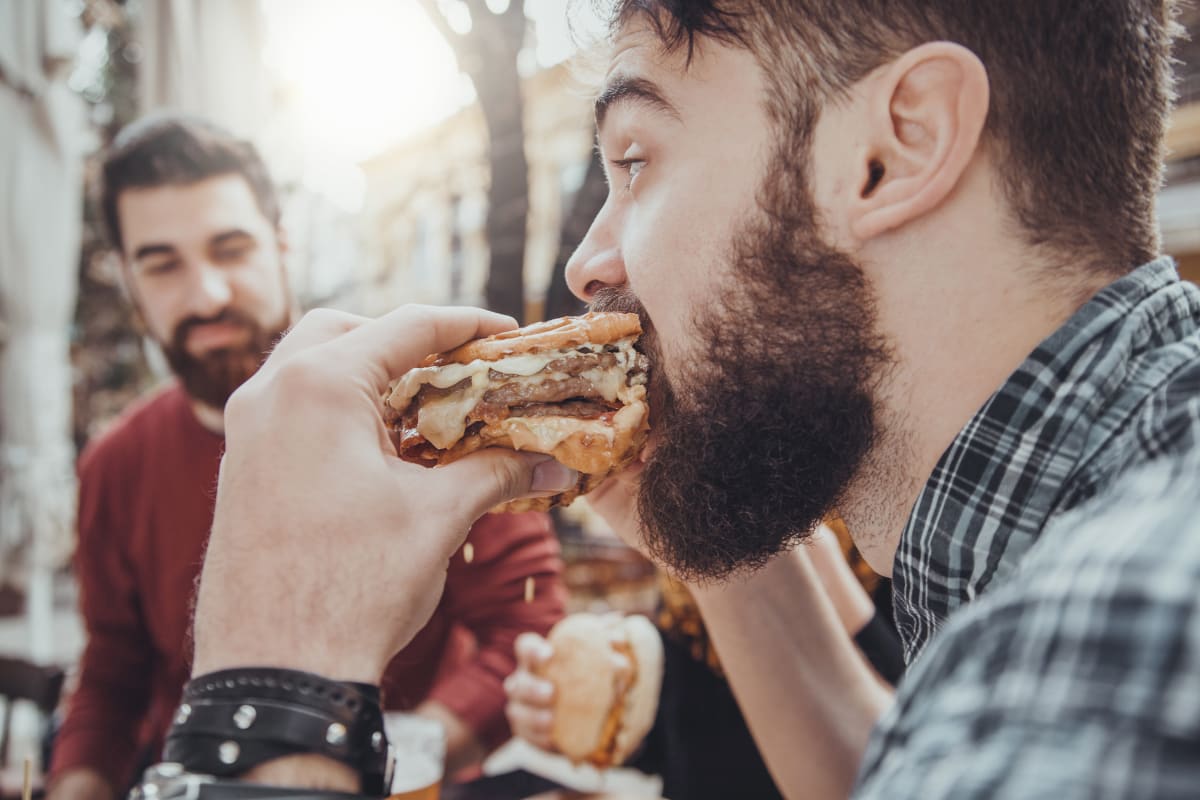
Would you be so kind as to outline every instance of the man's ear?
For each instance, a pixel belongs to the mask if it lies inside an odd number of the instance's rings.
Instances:
[[[986,69],[978,57],[964,46],[947,42],[934,42],[918,46],[870,76],[865,87],[869,137],[859,157],[862,162],[857,196],[851,201],[850,228],[853,237],[863,242],[902,226],[936,209],[953,191],[977,153],[989,109],[989,85]]]

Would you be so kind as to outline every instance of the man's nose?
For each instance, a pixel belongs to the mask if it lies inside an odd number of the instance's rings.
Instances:
[[[202,318],[210,318],[216,316],[229,306],[233,294],[228,273],[221,268],[205,262],[201,262],[193,267],[191,279],[187,288],[187,304],[190,315]]]
[[[624,261],[618,239],[614,232],[614,222],[607,205],[594,220],[587,234],[568,262],[565,272],[568,285],[574,295],[585,302],[590,302],[599,290],[606,287],[615,287],[625,285],[627,278]]]

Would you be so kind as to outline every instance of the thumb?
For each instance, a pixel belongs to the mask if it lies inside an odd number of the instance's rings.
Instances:
[[[500,448],[487,448],[439,469],[450,479],[447,484],[456,487],[456,502],[470,502],[476,506],[467,510],[480,515],[499,504],[522,496],[546,496],[560,493],[574,487],[579,479],[578,473],[560,464],[548,455],[532,453],[520,453]],[[473,487],[469,501],[461,492],[462,487]]]

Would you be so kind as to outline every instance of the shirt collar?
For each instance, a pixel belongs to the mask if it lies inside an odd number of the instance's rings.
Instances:
[[[896,622],[910,660],[918,653],[945,617],[960,605],[977,597],[993,580],[1008,574],[1033,542],[1052,513],[1059,508],[1079,469],[1109,437],[1095,431],[1100,420],[1132,410],[1154,389],[1150,381],[1130,379],[1139,356],[1161,344],[1196,331],[1200,305],[1194,286],[1181,284],[1172,259],[1162,258],[1141,267],[1101,291],[1037,347],[964,427],[940,459],[913,508],[898,547],[893,570]]]

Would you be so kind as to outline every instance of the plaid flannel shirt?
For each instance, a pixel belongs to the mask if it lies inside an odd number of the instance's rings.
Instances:
[[[1103,290],[1038,347],[958,435],[930,477],[910,516],[894,564],[897,624],[912,666],[873,738],[860,771],[858,796],[875,798],[1200,797],[1200,397],[1200,289],[1180,281],[1166,258],[1142,267]]]

